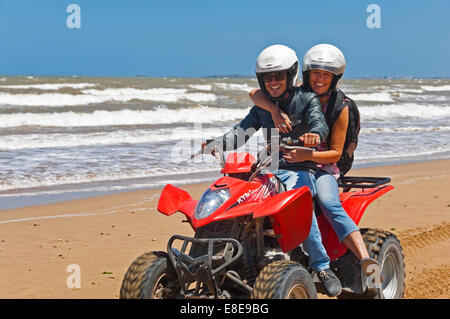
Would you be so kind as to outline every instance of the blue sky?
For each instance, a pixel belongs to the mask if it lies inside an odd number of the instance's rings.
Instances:
[[[450,0],[438,0],[334,1],[330,0],[316,1],[284,0],[280,1],[212,0],[141,0],[137,1],[75,0],[68,1],[60,0],[0,0],[0,75],[77,75],[100,76],[204,76],[216,74],[253,74],[257,54],[267,46],[276,43],[288,45],[295,50],[300,58],[313,45],[326,42],[336,45],[344,52],[348,65],[345,77],[415,76],[420,77],[450,77],[450,18]],[[78,4],[81,10],[81,28],[69,29],[66,24],[68,4]],[[371,13],[366,12],[367,6],[373,3],[380,7],[381,28],[369,29],[365,23]]]

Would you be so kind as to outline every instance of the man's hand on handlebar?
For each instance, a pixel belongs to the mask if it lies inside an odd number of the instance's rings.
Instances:
[[[212,155],[215,156],[215,152],[216,152],[215,148],[212,142],[212,140],[207,140],[203,142],[202,141],[201,148],[201,153],[203,154],[207,153]]]
[[[309,147],[311,148],[316,147],[321,143],[321,139],[319,135],[314,133],[306,133],[299,137],[299,141],[302,142],[305,147]]]

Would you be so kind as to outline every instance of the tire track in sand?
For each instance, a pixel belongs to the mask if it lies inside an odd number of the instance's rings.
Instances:
[[[411,299],[421,299],[450,298],[450,266],[448,263],[430,268],[417,267],[420,256],[424,252],[424,248],[432,250],[433,246],[444,242],[450,239],[450,223],[446,222],[442,223],[428,227],[420,227],[400,232],[398,236],[402,245],[404,254],[407,260],[416,262],[406,267],[410,270],[405,280],[406,280],[404,298]]]
[[[450,265],[441,265],[440,267],[429,269],[424,273],[420,275],[414,277],[409,279],[408,285],[405,290],[404,298],[409,299],[446,299],[450,298]]]
[[[405,254],[414,254],[415,251],[440,242],[450,239],[450,223],[446,222],[441,223],[430,227],[428,229],[424,227],[419,227],[411,230],[407,230],[399,233],[399,237]]]

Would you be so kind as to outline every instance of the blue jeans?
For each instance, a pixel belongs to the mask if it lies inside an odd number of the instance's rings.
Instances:
[[[360,230],[352,219],[351,219],[343,208],[339,196],[339,190],[336,178],[328,173],[319,170],[316,174],[317,199],[323,214],[337,234],[339,240],[341,241],[351,233]]]
[[[310,233],[307,238],[303,243],[303,247],[309,256],[309,267],[318,272],[322,270],[329,269],[330,260],[323,245],[320,231],[318,227],[317,221],[314,213],[313,213]],[[316,184],[316,176],[308,171],[294,171],[284,170],[280,169],[276,174],[286,186],[287,190],[295,189],[304,186],[308,186],[313,197],[315,197],[317,193]]]

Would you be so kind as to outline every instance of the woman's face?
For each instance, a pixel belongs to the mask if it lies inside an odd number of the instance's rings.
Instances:
[[[310,80],[309,78],[310,85],[313,91],[319,95],[327,92],[330,87],[331,83],[333,79],[333,74],[330,72],[323,70],[316,69],[312,69],[310,72]]]

